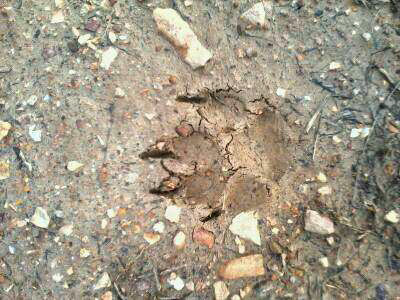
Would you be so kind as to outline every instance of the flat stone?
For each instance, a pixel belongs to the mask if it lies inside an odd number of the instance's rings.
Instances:
[[[108,70],[110,67],[113,61],[115,60],[119,53],[117,49],[113,47],[109,47],[107,50],[103,51],[101,58],[100,67],[106,69],[104,70]]]
[[[82,167],[83,167],[84,164],[81,163],[77,161],[69,161],[67,164],[67,169],[72,172],[76,171]]]
[[[165,218],[171,222],[175,223],[179,223],[181,211],[181,208],[175,205],[171,205],[167,207],[165,214]]]
[[[264,275],[265,273],[263,257],[261,254],[254,254],[256,255],[251,255],[238,258],[231,260],[223,264],[218,270],[218,274],[221,278],[229,280],[236,279],[244,277],[252,277]]]
[[[330,195],[332,192],[332,190],[330,186],[322,186],[324,187],[320,187],[318,190],[318,193],[321,195]]]
[[[182,250],[185,246],[186,236],[181,230],[180,232],[178,232],[174,238],[173,242],[175,247],[180,250],[181,248]]]
[[[400,215],[394,210],[392,210],[386,214],[384,218],[387,221],[391,223],[398,223],[400,220]]]
[[[174,289],[178,291],[182,290],[185,286],[185,282],[178,276],[174,273],[171,273],[170,277],[168,278],[168,282]]]
[[[266,27],[265,14],[265,10],[264,6],[262,2],[257,2],[259,3],[254,4],[251,8],[243,13],[240,18],[242,21],[246,23],[248,29],[257,28],[257,27],[261,28],[265,28]]]
[[[306,211],[305,224],[305,230],[311,232],[325,235],[327,234],[331,234],[335,231],[333,222],[328,218],[326,217],[321,216],[318,212],[312,210],[308,210]]]
[[[165,9],[157,8],[153,12],[153,17],[160,33],[163,34],[176,49],[185,62],[189,64],[194,69],[204,66],[212,57],[212,53],[204,47],[202,45],[195,34],[190,27],[175,10],[169,8]]]
[[[87,42],[91,39],[92,35],[89,33],[82,35],[78,38],[78,42],[80,45],[84,45],[88,43]]]
[[[319,174],[317,176],[318,181],[322,182],[323,183],[327,182],[327,178],[325,174],[321,172],[319,172]]]
[[[115,90],[115,95],[116,97],[121,98],[125,97],[125,93],[123,89],[119,87],[118,86]]]
[[[240,237],[251,241],[257,245],[261,246],[261,241],[260,234],[258,228],[258,222],[253,211],[248,212],[243,212],[234,217],[230,226],[229,229],[232,233],[237,235]]]
[[[214,288],[215,300],[226,300],[229,296],[230,293],[226,285],[223,281],[217,281],[219,282],[215,282],[213,286]]]
[[[157,223],[153,225],[153,229],[154,231],[159,233],[163,233],[165,229],[165,224],[162,222],[157,222]]]
[[[331,62],[329,66],[329,69],[332,70],[338,70],[342,68],[342,67],[341,63],[337,62]]]
[[[162,162],[163,167],[167,169],[169,171],[177,175],[189,176],[194,174],[195,172],[195,166],[193,165],[188,165],[178,160],[174,159],[163,159]]]
[[[46,210],[41,207],[37,207],[35,210],[34,215],[31,217],[30,222],[36,226],[42,228],[48,228],[50,222],[50,218],[48,215]]]
[[[111,285],[111,280],[108,273],[106,272],[105,271],[93,287],[93,290],[98,290],[104,288],[110,287]]]
[[[42,134],[41,130],[37,129],[35,129],[35,125],[30,125],[29,128],[29,134],[33,141],[37,142],[41,142],[41,138]]]
[[[9,131],[11,128],[11,124],[7,122],[0,121],[0,141],[5,137],[7,136]]]

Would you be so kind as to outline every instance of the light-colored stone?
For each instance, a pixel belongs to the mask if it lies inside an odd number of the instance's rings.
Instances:
[[[328,268],[329,266],[329,261],[327,257],[321,257],[319,260],[319,261],[324,268]]]
[[[204,66],[212,57],[212,53],[204,47],[202,45],[195,34],[188,25],[175,10],[169,8],[165,9],[157,8],[153,12],[153,17],[156,23],[158,29],[173,45],[177,50],[185,62],[189,64],[194,69]]]
[[[100,67],[106,70],[108,70],[113,62],[115,60],[119,53],[117,49],[113,47],[109,47],[108,49],[102,52]]]
[[[112,292],[110,291],[105,292],[101,297],[101,300],[112,300],[113,298]]]
[[[105,271],[93,287],[93,290],[98,290],[104,288],[110,287],[111,285],[111,280],[108,273],[106,272]]]
[[[36,126],[34,125],[30,125],[29,128],[29,134],[33,141],[38,142],[42,141],[41,140],[41,137],[42,133],[40,129],[35,129]]]
[[[265,273],[263,257],[261,254],[254,254],[256,255],[251,255],[238,258],[231,260],[225,263],[220,267],[218,271],[218,275],[222,278],[227,280],[236,279],[244,277],[251,277],[264,275]]]
[[[72,234],[73,230],[73,224],[68,224],[63,226],[62,226],[59,231],[62,234],[66,236],[68,236]]]
[[[332,192],[332,190],[330,186],[322,186],[324,187],[320,187],[318,190],[318,193],[321,195],[330,195]]]
[[[4,180],[8,178],[9,178],[10,174],[10,170],[9,163],[8,161],[0,161],[0,180]]]
[[[72,172],[74,172],[81,168],[84,164],[77,161],[69,161],[67,164],[67,169]]]
[[[64,0],[55,0],[54,3],[55,1],[55,6],[58,8],[63,8],[64,4]]]
[[[326,234],[331,234],[335,231],[333,222],[328,218],[327,217],[323,217],[317,212],[312,210],[308,210],[306,211],[305,224],[305,230],[310,232],[317,233],[325,235]]]
[[[157,223],[153,225],[153,229],[154,231],[159,233],[163,233],[165,229],[165,224],[162,222],[157,222]]]
[[[257,2],[259,3],[254,4],[251,8],[243,13],[240,18],[246,25],[247,28],[250,29],[259,27],[260,28],[265,28],[266,26],[265,15],[265,11],[264,6],[262,2]]]
[[[342,68],[342,67],[341,63],[337,62],[331,62],[329,66],[329,69],[332,70],[338,70]]]
[[[386,214],[384,218],[387,221],[391,223],[398,223],[400,220],[400,215],[394,210],[392,210]]]
[[[342,142],[342,140],[336,135],[335,134],[332,138],[333,142],[336,144],[338,144]]]
[[[54,281],[58,283],[59,282],[63,279],[63,275],[59,273],[55,273],[55,275],[54,273],[52,277],[53,281]]]
[[[60,10],[56,11],[52,16],[51,21],[52,24],[60,23],[64,22],[64,16],[62,10]]]
[[[112,207],[114,208],[107,209],[107,215],[110,219],[116,217],[116,216],[118,212],[119,207]]]
[[[108,35],[110,42],[114,44],[117,40],[117,38],[116,34],[112,31],[111,30],[108,34]]]
[[[115,95],[116,97],[121,98],[125,97],[125,93],[123,89],[119,87],[118,86],[115,90]]]
[[[175,274],[177,273],[171,273],[170,277],[168,278],[168,282],[174,289],[178,291],[182,290],[185,286],[185,282],[180,277]]]
[[[253,210],[248,212],[243,212],[234,217],[230,226],[229,229],[232,233],[237,235],[241,238],[249,240],[260,246],[261,242],[260,234],[258,228],[258,221]]]
[[[90,33],[86,33],[88,34],[81,35],[78,39],[78,43],[81,45],[84,45],[88,43],[88,42],[91,38],[92,37]]]
[[[226,300],[229,296],[230,293],[226,285],[223,281],[218,281],[213,284],[215,296],[215,300]]]
[[[90,250],[85,248],[81,248],[80,251],[80,257],[82,258],[86,258],[90,256],[91,254]]]
[[[37,207],[35,210],[34,215],[31,217],[30,222],[36,226],[42,228],[48,228],[50,222],[50,218],[47,213],[47,212],[44,208],[40,207]]]
[[[322,182],[323,183],[327,182],[327,178],[325,174],[321,172],[319,172],[319,174],[317,176],[318,181]]]
[[[179,232],[178,232],[174,238],[173,242],[176,248],[179,249],[183,249],[185,246],[186,239],[186,235],[181,231]]]
[[[73,267],[69,267],[66,272],[68,275],[72,275],[74,272]]]
[[[35,95],[32,95],[28,98],[27,103],[28,104],[32,106],[34,106],[38,99],[39,98]]]
[[[286,90],[282,88],[277,88],[276,92],[277,96],[284,98],[286,94]]]
[[[171,222],[175,223],[179,223],[181,211],[181,208],[175,205],[171,205],[167,207],[165,214],[165,218]]]
[[[7,136],[9,131],[11,128],[11,124],[7,122],[1,121],[0,122],[0,141],[5,137]]]
[[[143,238],[151,245],[155,244],[156,243],[160,240],[160,235],[156,233],[148,232],[143,234]]]

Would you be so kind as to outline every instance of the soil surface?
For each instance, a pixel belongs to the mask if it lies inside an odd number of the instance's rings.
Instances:
[[[40,1],[0,0],[0,299],[380,299],[400,299],[400,8],[397,1],[381,0],[345,1],[263,1],[266,26],[247,28],[240,17],[257,1],[70,0]],[[190,27],[202,45],[213,54],[205,66],[195,70],[182,59],[183,53],[158,31],[152,13],[156,7],[174,9]],[[324,234],[305,230],[307,210],[313,210],[334,226],[334,233]],[[108,68],[103,65],[106,51],[116,53]],[[242,257],[251,263],[236,265]]]

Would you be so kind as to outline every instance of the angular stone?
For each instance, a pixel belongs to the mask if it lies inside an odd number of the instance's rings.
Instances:
[[[171,205],[167,207],[165,214],[165,218],[171,222],[175,223],[179,223],[181,211],[181,208],[175,205]]]
[[[254,4],[251,8],[242,14],[240,18],[243,22],[245,22],[247,26],[246,27],[250,29],[258,27],[263,28],[267,27],[266,26],[265,15],[265,11],[264,6],[262,2],[257,2],[259,3]]]
[[[214,287],[215,299],[216,300],[226,300],[229,296],[230,293],[226,285],[223,281],[217,281],[219,282],[215,282],[213,286]]]
[[[9,131],[11,127],[11,124],[7,122],[0,121],[0,141],[5,137],[7,136]]]
[[[104,70],[108,70],[110,68],[111,64],[116,58],[118,55],[118,51],[117,49],[113,47],[109,47],[107,50],[103,51],[101,58],[100,67],[106,69]]]
[[[153,17],[156,23],[158,30],[167,38],[180,54],[184,61],[190,65],[194,69],[204,66],[212,57],[212,53],[204,47],[202,45],[195,34],[189,26],[175,10],[169,8],[165,9],[157,8],[153,12]]]
[[[108,273],[106,272],[105,271],[97,282],[93,287],[93,290],[96,290],[104,288],[112,286],[111,285],[111,280]]]
[[[220,267],[218,271],[218,275],[222,278],[227,280],[236,279],[244,277],[252,277],[264,275],[265,273],[263,258],[262,254],[257,254],[246,256],[231,260],[225,263]]]
[[[50,218],[48,215],[46,210],[41,207],[37,207],[34,214],[31,218],[30,222],[36,226],[42,228],[48,228],[50,222]]]
[[[243,212],[234,217],[230,226],[229,229],[232,233],[237,235],[242,238],[249,240],[260,246],[261,242],[260,234],[258,228],[258,222],[255,216],[253,211],[248,212]]]
[[[179,250],[184,248],[185,246],[186,237],[184,233],[181,231],[179,232],[178,232],[174,238],[173,242],[176,248],[179,249]]]
[[[308,210],[306,211],[305,224],[305,230],[310,232],[317,233],[325,235],[326,234],[331,234],[335,231],[334,229],[334,225],[333,223],[329,218],[320,216],[318,212],[312,210]]]
[[[215,237],[213,233],[201,227],[200,228],[196,228],[194,229],[192,237],[195,242],[202,245],[206,246],[210,249],[213,248],[215,240]]]

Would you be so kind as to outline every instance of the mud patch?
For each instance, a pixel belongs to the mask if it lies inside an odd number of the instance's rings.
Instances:
[[[198,115],[176,127],[178,137],[160,139],[141,154],[141,158],[160,158],[163,168],[169,173],[169,177],[163,179],[151,192],[166,195],[179,204],[194,205],[200,204],[212,209],[222,209],[226,211],[243,211],[262,206],[271,201],[279,194],[280,180],[291,167],[293,142],[297,137],[288,126],[278,110],[270,108],[266,99],[248,100],[242,99],[237,92],[230,90],[220,90],[216,91],[203,91],[197,95],[189,96],[181,96],[176,100],[194,103]]]

